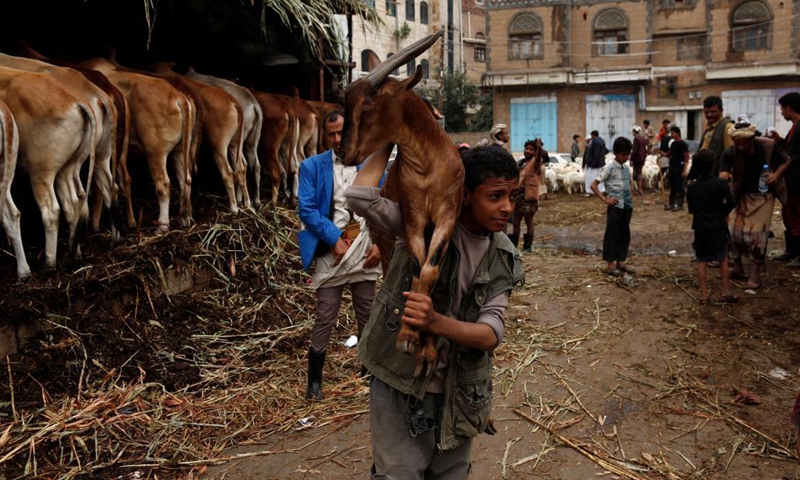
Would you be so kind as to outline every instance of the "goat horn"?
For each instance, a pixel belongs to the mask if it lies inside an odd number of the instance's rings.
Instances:
[[[396,54],[386,59],[365,77],[373,89],[377,89],[389,75],[393,71],[413,58],[415,58],[428,49],[444,34],[443,28],[436,33],[419,40],[404,48]]]

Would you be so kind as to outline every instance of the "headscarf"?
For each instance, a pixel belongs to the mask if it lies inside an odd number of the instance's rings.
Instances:
[[[494,138],[503,130],[507,129],[507,125],[500,123],[494,125],[490,132],[490,137]]]
[[[638,134],[641,132],[641,127],[637,125],[634,125],[632,129],[633,133]]]
[[[729,126],[727,132],[733,140],[741,140],[750,139],[754,137],[756,132],[756,127],[750,123],[742,122],[740,123],[736,123]]]

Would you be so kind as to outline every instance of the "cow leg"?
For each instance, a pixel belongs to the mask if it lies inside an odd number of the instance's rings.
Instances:
[[[169,230],[169,212],[170,190],[171,185],[167,170],[167,156],[162,153],[157,154],[148,154],[148,165],[155,188],[159,206],[158,229],[164,231]],[[181,169],[176,176],[180,178]]]
[[[45,233],[45,268],[51,270],[55,268],[56,263],[57,243],[57,239],[60,211],[53,184],[54,179],[52,175],[41,176],[34,172],[29,172],[33,196],[39,208]]]
[[[190,226],[192,219],[191,196],[191,186],[190,171],[191,165],[187,165],[184,160],[185,156],[181,150],[177,149],[170,154],[170,160],[173,166],[175,173],[175,177],[178,181],[179,195],[179,216],[178,220],[181,227],[186,227]]]
[[[239,211],[237,203],[234,182],[234,176],[236,173],[228,161],[229,155],[235,151],[235,146],[231,152],[231,147],[226,148],[218,144],[213,147],[213,156],[219,172],[228,197],[230,212],[235,213]]]
[[[124,158],[120,158],[119,163],[119,181],[123,196],[125,197],[125,210],[126,220],[128,227],[133,228],[135,227],[136,223],[133,211],[132,202],[131,184],[132,182],[127,165],[127,154]]]
[[[92,207],[91,220],[91,226],[93,231],[98,231],[100,223],[100,216],[103,205],[109,212],[113,209],[115,185],[111,169],[112,154],[111,149],[113,146],[110,138],[104,138],[97,151],[97,166],[93,177],[95,201]]]
[[[76,239],[78,226],[82,213],[79,208],[80,204],[79,194],[76,188],[73,180],[76,176],[68,164],[65,170],[64,168],[57,174],[55,183],[56,193],[66,221],[68,225],[68,249],[70,253],[74,254],[75,258],[80,258],[80,251],[77,247]]]
[[[30,275],[31,273],[22,244],[20,224],[20,213],[14,202],[9,192],[7,192],[2,211],[2,222],[5,230],[8,236],[16,257],[18,280],[22,280]]]
[[[248,136],[243,146],[243,152],[248,162],[247,167],[253,172],[254,184],[254,189],[253,202],[256,207],[260,207],[261,203],[260,195],[261,171],[261,166],[257,148],[261,137],[261,121],[258,121]],[[246,170],[245,172],[245,182],[246,180]]]

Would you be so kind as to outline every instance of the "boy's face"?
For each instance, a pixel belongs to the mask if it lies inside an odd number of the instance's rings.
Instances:
[[[475,188],[475,192],[466,191],[466,200],[461,217],[461,222],[467,230],[474,234],[485,235],[490,233],[503,231],[514,210],[514,197],[519,189],[518,178],[509,179],[499,178],[489,178]]]
[[[630,156],[630,152],[622,152],[620,153],[615,153],[615,158],[618,163],[623,164],[628,161],[628,160]]]

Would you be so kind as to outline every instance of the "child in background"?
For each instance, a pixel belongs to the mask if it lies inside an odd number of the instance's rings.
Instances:
[[[714,152],[705,148],[696,154],[692,161],[694,170],[700,177],[688,187],[687,196],[689,213],[694,215],[692,226],[695,235],[693,244],[698,264],[698,277],[701,291],[700,302],[706,304],[709,300],[707,285],[707,264],[712,261],[719,262],[722,292],[720,302],[735,303],[740,299],[729,292],[729,269],[727,255],[727,246],[730,240],[730,234],[725,217],[731,212],[735,205],[734,199],[727,181],[711,175],[717,158]]]
[[[630,240],[630,223],[633,211],[633,205],[631,193],[631,175],[630,170],[625,164],[629,159],[632,149],[632,142],[624,137],[618,137],[614,142],[613,146],[614,160],[602,168],[598,176],[591,185],[591,189],[602,202],[608,205],[607,212],[607,221],[603,244],[603,260],[609,263],[605,272],[611,276],[620,277],[627,273],[634,274],[635,270],[624,263],[627,257]],[[605,196],[599,191],[599,185],[602,181],[605,185]]]

